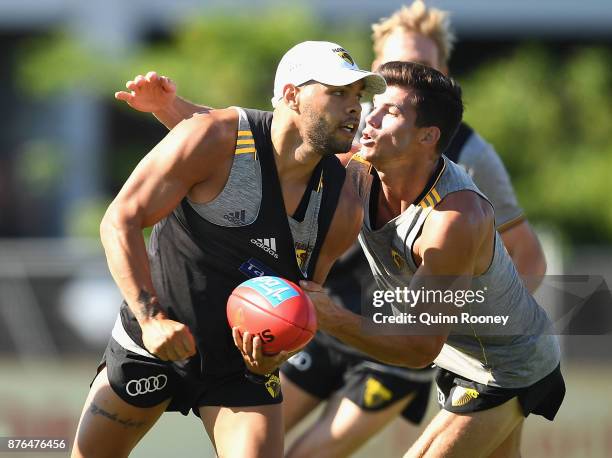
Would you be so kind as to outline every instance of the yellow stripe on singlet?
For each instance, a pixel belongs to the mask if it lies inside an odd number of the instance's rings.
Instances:
[[[252,132],[249,130],[237,130],[237,138],[235,150],[235,155],[246,154],[250,154],[254,153],[254,159],[256,159],[256,152],[255,143]]]
[[[323,174],[322,172],[320,178],[316,191],[317,193],[320,192],[323,187]]]
[[[351,155],[351,160],[355,160],[355,161],[369,165],[371,165],[369,162],[364,159],[357,153],[352,156]]]
[[[368,166],[368,173],[371,171],[372,167],[371,163],[364,159],[358,154],[360,153],[354,153],[356,154],[352,155],[349,161],[349,163],[354,160],[357,162],[364,164]],[[347,166],[348,168],[348,163]]]
[[[429,206],[435,206],[441,200],[439,195],[435,188],[443,174],[446,168],[446,160],[443,158],[444,163],[435,181],[426,195],[419,204],[423,209],[428,207],[426,200],[429,204]],[[436,200],[436,201],[431,197],[432,193]]]
[[[256,148],[252,147],[248,148],[236,148],[235,153],[237,155],[239,154],[254,153],[256,152]]]

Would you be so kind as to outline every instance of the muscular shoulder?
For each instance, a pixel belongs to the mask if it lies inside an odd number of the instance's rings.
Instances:
[[[229,109],[221,109],[208,112],[195,114],[190,118],[183,121],[173,128],[166,138],[166,143],[170,143],[173,154],[168,157],[176,166],[184,169],[186,173],[192,175],[191,182],[196,183],[207,181],[219,174],[223,175],[228,171],[232,161],[235,147],[238,116],[235,110]]]
[[[463,259],[474,258],[474,263],[484,241],[489,239],[493,232],[494,224],[494,213],[490,204],[474,192],[465,190],[449,194],[434,208],[424,224],[421,236],[415,246],[417,256],[422,259],[439,260],[440,264],[448,268],[448,274],[461,273],[452,271],[456,268],[462,270],[464,266]]]
[[[236,111],[231,109],[223,109],[200,113],[196,113],[191,117],[179,123],[171,132],[175,137],[193,146],[190,150],[197,150],[197,146],[202,146],[211,152],[217,147],[224,150],[228,148],[232,150],[235,143],[238,115]]]
[[[431,214],[426,221],[423,230],[424,233],[438,234],[442,235],[463,234],[477,236],[480,231],[488,229],[494,221],[494,211],[490,204],[476,193],[468,190],[464,190],[449,194],[433,209]]]

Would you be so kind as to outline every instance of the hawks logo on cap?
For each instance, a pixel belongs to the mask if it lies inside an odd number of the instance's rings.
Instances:
[[[340,47],[338,48],[334,48],[332,51],[334,52],[346,62],[353,66],[355,65],[354,61],[347,51]]]

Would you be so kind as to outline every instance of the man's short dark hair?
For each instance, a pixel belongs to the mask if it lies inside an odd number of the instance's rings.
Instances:
[[[416,112],[416,127],[423,127],[435,126],[439,128],[441,135],[436,147],[437,152],[441,154],[446,150],[461,121],[463,113],[463,106],[460,86],[451,78],[445,76],[440,72],[424,65],[408,62],[393,61],[384,64],[377,70],[385,79],[388,85],[412,90],[414,94],[412,102]]]

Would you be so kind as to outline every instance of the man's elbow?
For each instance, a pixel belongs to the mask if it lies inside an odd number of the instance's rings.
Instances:
[[[106,247],[111,240],[115,239],[118,233],[126,232],[130,230],[130,228],[137,225],[137,219],[135,215],[131,215],[121,209],[114,203],[109,206],[101,221],[99,231],[100,229],[100,236],[103,246]]]
[[[538,242],[536,252],[536,256],[534,256],[534,275],[538,277],[542,277],[546,274],[547,268],[547,264],[546,260],[545,255],[541,247]]]
[[[521,276],[525,285],[530,293],[534,293],[543,281],[547,269],[547,265],[545,257],[539,245],[535,251],[532,259],[528,259],[524,262],[530,263],[529,268],[524,268]]]
[[[525,277],[541,278],[546,274],[547,266],[544,252],[537,236],[527,221],[523,221],[522,223],[505,231],[501,234],[505,245],[519,273]]]
[[[416,343],[412,341],[411,346],[414,351],[405,352],[401,360],[400,364],[408,368],[419,369],[425,368],[432,364],[441,351],[446,339],[444,336],[421,336]]]
[[[527,287],[530,292],[534,292],[543,280],[547,270],[547,264],[544,252],[540,243],[537,237],[533,231],[531,231],[532,238],[530,243],[526,245],[523,252],[518,257],[517,269],[524,280]]]

